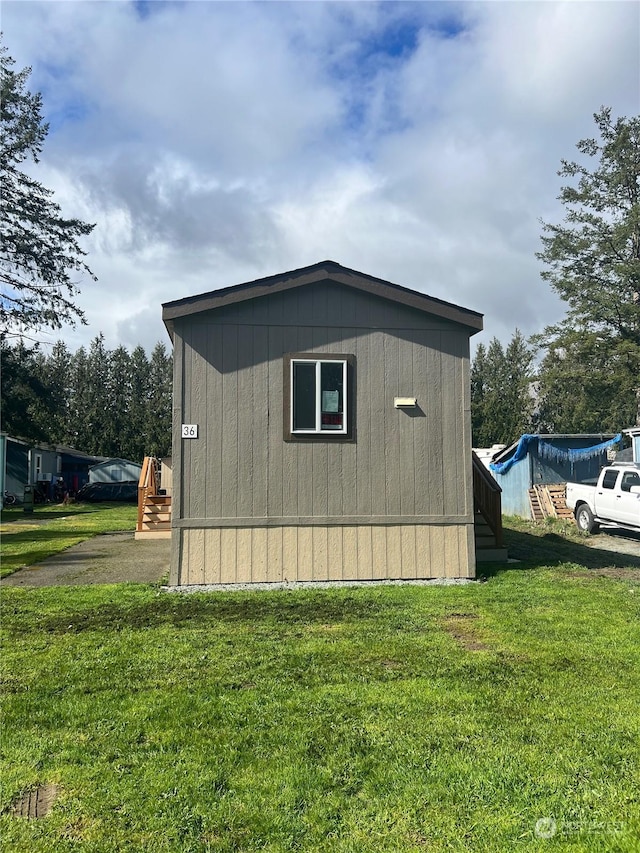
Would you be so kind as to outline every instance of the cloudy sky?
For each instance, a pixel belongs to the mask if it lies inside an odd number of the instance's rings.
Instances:
[[[2,0],[4,42],[19,67],[33,66],[30,89],[41,91],[50,131],[37,175],[55,194],[65,214],[98,223],[85,245],[98,284],[85,280],[79,300],[90,326],[63,332],[72,350],[103,331],[108,346],[167,343],[160,303],[328,259],[484,313],[486,329],[475,341],[508,340],[516,326],[529,335],[562,316],[563,307],[539,276],[540,219],[554,222],[563,216],[558,203],[560,159],[576,157],[575,142],[594,135],[593,113],[605,104],[617,115],[638,115],[640,104],[640,5],[634,2],[292,2],[17,2]]]

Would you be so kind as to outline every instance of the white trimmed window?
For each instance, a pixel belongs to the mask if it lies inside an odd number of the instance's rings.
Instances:
[[[321,436],[328,438],[332,436],[345,438],[351,435],[350,411],[351,395],[350,362],[353,358],[348,356],[295,354],[287,357],[286,362],[288,394],[285,430],[287,438]]]

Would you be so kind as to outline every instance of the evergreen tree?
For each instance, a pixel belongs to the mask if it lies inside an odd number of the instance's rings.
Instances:
[[[135,437],[135,429],[131,422],[134,406],[132,385],[134,381],[131,357],[125,347],[121,346],[107,354],[107,385],[104,391],[108,397],[108,406],[105,416],[104,442],[101,455],[125,458],[138,461],[137,455],[132,453],[131,445]]]
[[[471,382],[471,413],[473,444],[476,448],[488,446],[494,442],[487,442],[484,429],[485,409],[485,395],[487,382],[486,369],[486,361],[487,357],[485,344],[480,343],[477,347],[471,366],[470,376]]]
[[[41,407],[34,417],[39,423],[41,433],[47,436],[47,443],[69,445],[72,439],[70,419],[70,400],[72,393],[72,384],[70,372],[71,354],[63,341],[57,341],[48,357],[41,352],[37,360],[38,378],[51,392],[46,405]]]
[[[142,346],[137,346],[133,351],[131,357],[131,374],[132,378],[131,393],[131,407],[128,426],[129,430],[129,458],[141,463],[145,455],[150,455],[148,448],[148,431],[150,427],[149,416],[149,387],[150,383],[149,370],[149,362]]]
[[[172,392],[173,388],[172,359],[167,353],[163,343],[158,343],[153,350],[150,361],[149,374],[150,385],[149,392],[148,421],[149,426],[148,437],[147,454],[159,457],[171,456],[172,426]]]
[[[90,447],[95,445],[92,438],[87,405],[90,381],[89,383],[88,353],[84,347],[80,347],[72,356],[70,372],[71,380],[70,407],[70,446],[91,454]]]
[[[505,351],[497,338],[493,338],[486,350],[482,344],[478,348],[471,369],[472,396],[471,400],[472,412],[473,444],[477,447],[489,447],[497,443],[510,444],[531,428],[532,414],[534,401],[531,393],[533,353],[520,331],[516,329]]]
[[[2,128],[0,147],[0,182],[2,186],[2,203],[0,207],[0,334],[20,334],[26,330],[44,327],[60,328],[63,323],[84,322],[83,314],[73,301],[78,292],[74,279],[77,274],[86,274],[96,280],[83,258],[86,254],[79,245],[79,238],[88,235],[95,227],[78,219],[65,219],[58,204],[52,200],[53,193],[20,168],[27,159],[37,164],[48,129],[41,116],[42,102],[40,94],[31,94],[26,87],[31,68],[17,72],[13,70],[14,62],[3,45],[0,49],[0,121]]]
[[[0,354],[2,361],[1,381],[2,399],[2,425],[3,431],[14,437],[36,442],[48,441],[45,419],[41,417],[34,417],[35,412],[39,413],[51,404],[52,396],[51,390],[41,378],[37,363],[38,347],[29,348],[21,341],[15,346],[11,346],[0,337]]]
[[[543,223],[542,250],[537,256],[546,265],[542,276],[568,305],[566,318],[558,324],[547,328],[538,340],[548,350],[540,372],[541,385],[544,390],[546,417],[556,425],[572,424],[576,431],[585,431],[597,421],[597,431],[604,429],[609,415],[628,419],[617,422],[612,428],[617,429],[634,421],[640,425],[640,117],[612,119],[610,109],[603,107],[594,116],[600,138],[582,140],[576,145],[580,153],[594,161],[590,168],[582,163],[563,160],[559,176],[573,180],[573,184],[562,187],[559,198],[565,208],[565,219],[560,225]]]
[[[82,448],[86,452],[97,455],[111,456],[110,450],[113,442],[113,434],[112,425],[110,420],[109,377],[110,372],[108,355],[104,343],[104,336],[101,332],[91,343],[86,361],[86,384],[83,395],[83,408],[79,415],[85,431],[85,442]]]
[[[623,424],[633,423],[636,414],[633,376],[629,366],[617,364],[621,356],[616,347],[610,347],[595,334],[566,332],[560,341],[550,343],[540,366],[538,386],[539,408],[537,418],[541,430],[554,433],[618,432]]]
[[[140,462],[145,455],[165,456],[171,453],[172,359],[162,343],[157,344],[149,361],[142,346],[135,347],[131,355],[123,345],[110,352],[105,346],[103,335],[98,335],[92,342],[88,353],[82,346],[72,355],[62,340],[55,344],[48,357],[38,347],[28,348],[21,340],[12,346],[1,338],[3,427],[9,434],[44,443],[66,445],[88,453],[106,457],[117,456]]]

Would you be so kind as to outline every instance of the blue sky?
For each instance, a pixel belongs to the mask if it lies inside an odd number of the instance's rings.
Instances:
[[[564,309],[539,276],[540,219],[558,220],[559,159],[575,157],[577,140],[593,135],[593,114],[604,103],[617,115],[636,115],[640,104],[639,5],[632,2],[318,2],[16,2],[4,0],[2,21],[5,43],[19,66],[32,65],[31,88],[41,91],[51,129],[36,175],[53,190],[65,213],[98,223],[86,246],[98,283],[82,282],[81,304],[91,325],[63,333],[70,346],[78,346],[102,331],[109,345],[150,346],[166,337],[161,321],[161,302],[328,259],[485,313],[485,332],[475,340],[508,339],[516,326],[528,335],[559,319]]]

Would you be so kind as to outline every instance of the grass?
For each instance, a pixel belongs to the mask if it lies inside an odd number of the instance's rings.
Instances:
[[[637,851],[640,832],[640,651],[640,561],[589,548],[573,531],[508,522],[510,548],[526,559],[512,567],[489,566],[485,583],[453,587],[392,587],[171,596],[145,585],[3,590],[4,759],[0,825],[5,851],[287,851],[357,853],[395,851]],[[44,784],[57,785],[58,797],[46,818],[30,820],[10,814],[17,795]],[[556,831],[552,839],[536,836],[536,821],[553,817]]]
[[[23,510],[10,508],[2,510],[0,528],[0,554],[1,560],[0,577],[4,577],[25,566],[32,565],[69,547],[101,533],[121,531],[131,531],[135,529],[137,506],[129,504],[72,504],[67,507],[56,505],[38,506],[32,514],[25,514]]]

